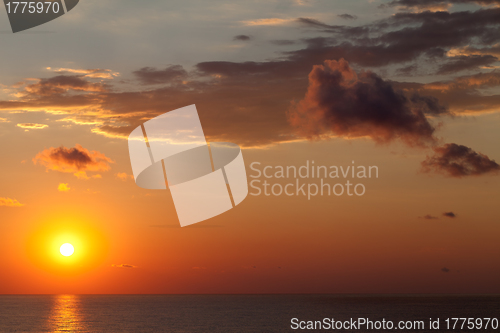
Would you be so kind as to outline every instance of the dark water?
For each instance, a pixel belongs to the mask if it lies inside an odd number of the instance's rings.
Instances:
[[[291,329],[291,318],[297,318],[304,321],[317,321],[329,318],[342,321],[361,318],[368,318],[374,322],[383,319],[392,321],[397,324],[400,320],[407,321],[424,321],[425,329],[394,330],[406,332],[500,332],[500,328],[496,329],[483,329],[447,330],[444,320],[453,317],[476,318],[500,318],[500,296],[380,296],[298,295],[52,295],[42,296],[0,296],[0,332],[276,332],[299,331]],[[385,332],[390,330],[369,330],[359,327],[357,330],[334,329],[324,331],[351,332]],[[435,319],[440,318],[440,329],[429,330],[429,318]]]

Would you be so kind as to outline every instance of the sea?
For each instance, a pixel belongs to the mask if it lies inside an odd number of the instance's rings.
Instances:
[[[189,332],[294,332],[298,331],[317,332],[452,332],[500,332],[498,325],[500,318],[500,296],[414,295],[302,295],[6,295],[0,296],[0,332]],[[355,324],[364,319],[369,326]],[[390,321],[395,327],[389,328]]]

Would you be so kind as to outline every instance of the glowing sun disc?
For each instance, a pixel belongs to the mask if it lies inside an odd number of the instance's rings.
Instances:
[[[70,243],[66,243],[60,246],[60,252],[62,255],[67,257],[72,255],[74,253],[74,249],[73,245],[69,244]]]

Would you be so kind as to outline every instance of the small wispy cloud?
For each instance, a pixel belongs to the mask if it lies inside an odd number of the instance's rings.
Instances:
[[[2,198],[4,197],[0,198],[0,206],[7,207],[21,207],[25,205],[23,204],[21,204],[18,200],[9,198]]]
[[[247,35],[236,35],[238,36],[234,36],[233,40],[240,41],[247,41],[251,40],[251,37]]]
[[[49,126],[45,124],[31,123],[20,123],[16,126],[25,129],[44,129],[49,127]]]
[[[428,214],[422,217],[418,217],[421,218],[429,220],[438,219],[439,219],[438,217],[430,215],[431,214]]]
[[[447,212],[443,213],[443,216],[450,218],[455,218],[457,215],[455,213],[451,212]]]
[[[112,79],[120,75],[120,72],[115,72],[109,69],[82,69],[60,68],[55,68],[47,67],[46,69],[53,72],[61,74],[65,74],[69,73],[74,74],[79,74],[91,78]]]
[[[4,118],[0,118],[0,123],[6,123],[10,122],[8,119]]]
[[[133,265],[127,264],[113,264],[110,266],[116,268],[120,268],[131,269],[136,268],[138,267]]]
[[[296,21],[296,19],[290,18],[286,19],[278,18],[268,18],[264,19],[260,19],[243,21],[241,23],[246,26],[269,26],[282,25],[289,24],[295,21]]]

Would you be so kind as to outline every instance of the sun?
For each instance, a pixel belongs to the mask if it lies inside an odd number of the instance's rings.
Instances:
[[[60,252],[63,256],[68,257],[74,254],[74,249],[73,245],[69,243],[64,243],[66,244],[61,245],[60,250]]]

